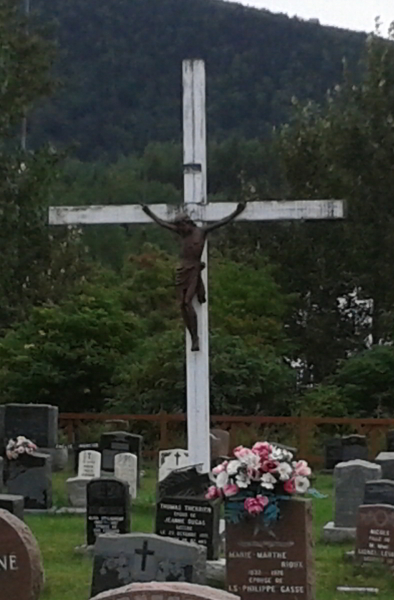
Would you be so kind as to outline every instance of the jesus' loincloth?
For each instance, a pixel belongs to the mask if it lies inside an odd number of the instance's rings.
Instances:
[[[188,291],[192,298],[196,293],[200,303],[204,303],[206,301],[204,284],[201,277],[201,272],[205,267],[205,262],[197,262],[195,263],[184,263],[177,267],[176,272],[176,278],[175,283],[178,294],[182,300]]]

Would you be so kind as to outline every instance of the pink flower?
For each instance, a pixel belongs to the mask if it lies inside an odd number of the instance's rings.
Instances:
[[[233,453],[236,458],[241,461],[244,461],[250,458],[252,454],[252,450],[249,449],[242,446],[238,446],[238,447],[234,449]]]
[[[296,493],[295,492],[296,490],[295,485],[295,481],[294,479],[290,479],[286,481],[285,481],[283,485],[283,487],[284,491],[290,494]]]
[[[222,491],[226,497],[232,496],[238,493],[239,489],[237,485],[235,484],[228,484],[224,486]]]
[[[244,503],[244,507],[247,512],[252,515],[256,515],[262,512],[269,502],[268,497],[259,495],[255,498],[247,498]]]
[[[214,499],[220,497],[220,493],[219,489],[215,486],[210,486],[207,491],[205,495],[205,498],[209,500]]]
[[[212,473],[215,475],[217,475],[221,473],[222,472],[226,471],[227,465],[228,465],[228,461],[224,461],[212,469]]]
[[[262,464],[262,469],[264,472],[268,472],[270,473],[275,472],[279,464],[278,461],[272,460],[265,460]]]
[[[311,470],[308,464],[305,460],[301,460],[293,464],[296,475],[301,476],[307,477],[311,475]]]
[[[272,451],[272,446],[267,442],[256,442],[252,448],[252,451],[260,456],[262,461],[267,460]]]

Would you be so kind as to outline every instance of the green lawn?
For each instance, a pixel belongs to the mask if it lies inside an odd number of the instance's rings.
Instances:
[[[40,600],[88,600],[92,570],[92,563],[91,559],[74,554],[74,547],[85,543],[85,518],[81,516],[37,516],[27,515],[26,521],[37,538],[42,552],[46,576],[45,589]],[[332,519],[332,477],[323,475],[318,477],[314,485],[320,491],[330,496],[326,499],[314,499],[314,513],[316,548],[317,590],[317,600],[355,600],[360,598],[360,594],[344,594],[336,592],[336,587],[341,585],[375,587],[380,588],[379,600],[394,600],[394,580],[383,568],[374,566],[368,569],[354,566],[343,559],[344,552],[353,548],[352,544],[329,546],[320,541],[322,528],[324,524]],[[148,468],[146,477],[142,481],[142,489],[132,508],[132,531],[152,532],[153,528],[154,499],[155,495],[155,473]],[[64,484],[67,475],[62,473],[54,475],[54,498],[57,505],[64,504],[65,495]]]

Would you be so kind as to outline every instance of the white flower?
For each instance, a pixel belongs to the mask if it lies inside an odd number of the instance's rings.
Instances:
[[[284,452],[282,449],[275,446],[273,446],[270,458],[272,460],[282,461],[284,458]]]
[[[283,458],[285,461],[290,463],[293,459],[293,454],[289,451],[284,449],[282,450],[283,454]]]
[[[278,474],[281,481],[285,481],[289,480],[291,476],[293,471],[292,466],[285,462],[279,464],[275,471]]]
[[[276,478],[270,473],[265,473],[261,478],[261,486],[266,489],[273,489],[274,485],[276,482]]]
[[[240,461],[238,460],[232,460],[228,463],[227,467],[227,471],[228,475],[235,475],[238,471],[242,465]]]
[[[310,487],[310,483],[307,477],[301,476],[296,476],[294,482],[295,480],[295,485],[296,491],[297,493],[302,494],[306,493],[309,487]]]
[[[236,485],[240,488],[247,488],[251,482],[251,481],[248,475],[245,472],[241,472],[237,474],[236,479]]]
[[[227,485],[229,477],[228,478],[228,474],[226,471],[222,471],[217,477],[216,481],[216,485],[218,488],[222,488],[226,485]]]

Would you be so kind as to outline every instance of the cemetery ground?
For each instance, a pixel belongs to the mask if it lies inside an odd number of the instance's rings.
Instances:
[[[85,515],[36,515],[26,514],[26,521],[37,538],[43,557],[46,576],[46,584],[41,600],[87,600],[89,596],[92,572],[92,559],[75,553],[74,548],[84,543],[85,535]],[[320,539],[323,525],[332,519],[333,503],[332,476],[319,474],[313,484],[315,488],[329,497],[322,499],[313,499],[314,511],[315,550],[317,577],[317,600],[337,600],[344,598],[351,600],[365,596],[353,593],[344,594],[336,591],[337,586],[380,588],[378,599],[383,600],[391,600],[394,596],[394,579],[382,568],[375,565],[371,567],[357,567],[344,559],[345,552],[354,548],[352,543],[337,545],[327,545]],[[156,477],[155,469],[151,467],[145,470],[145,476],[142,480],[142,486],[137,499],[133,501],[131,514],[132,532],[153,532],[153,526]],[[70,476],[71,472],[54,473],[54,503],[57,507],[66,505],[66,479]]]

